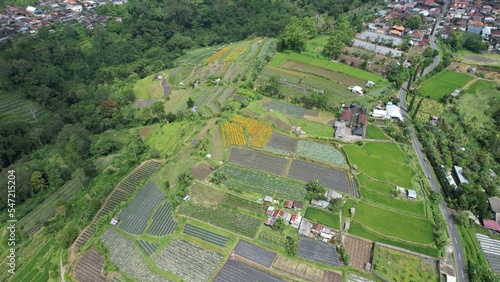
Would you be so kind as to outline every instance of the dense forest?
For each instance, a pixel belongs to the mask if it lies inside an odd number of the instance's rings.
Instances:
[[[134,95],[131,85],[137,80],[157,71],[173,67],[173,61],[187,49],[195,47],[227,43],[254,36],[278,37],[294,16],[299,18],[320,16],[334,18],[344,11],[361,5],[370,1],[334,1],[330,0],[288,1],[283,0],[273,1],[260,0],[246,1],[183,1],[179,0],[151,1],[129,0],[126,5],[108,5],[99,7],[96,12],[110,17],[105,26],[97,26],[91,30],[78,25],[54,25],[40,29],[36,35],[18,36],[0,44],[0,94],[15,95],[37,102],[51,111],[51,118],[38,120],[34,112],[32,122],[16,121],[0,125],[0,168],[15,168],[18,174],[18,200],[22,202],[39,191],[47,188],[56,189],[71,178],[77,168],[88,177],[96,170],[88,159],[103,152],[108,153],[134,143],[120,144],[112,139],[103,141],[91,136],[112,128],[128,128],[155,121],[154,118],[139,118],[140,112],[132,106]],[[174,120],[177,113],[170,113],[169,121]],[[57,157],[60,161],[48,161]],[[3,201],[0,208],[6,207]]]

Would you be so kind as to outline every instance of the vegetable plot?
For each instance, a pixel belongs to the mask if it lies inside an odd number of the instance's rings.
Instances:
[[[240,146],[247,145],[248,141],[248,139],[246,135],[245,134],[243,127],[235,123],[230,122],[226,122],[222,127],[222,129],[223,135],[225,140],[224,145],[226,147],[229,145],[233,145]]]
[[[183,233],[192,236],[221,247],[226,247],[228,240],[229,242],[229,238],[202,228],[190,224],[186,224]]]
[[[164,236],[170,234],[174,231],[177,224],[172,215],[171,205],[167,202],[161,206],[160,206],[154,215],[151,223],[146,233],[155,236]]]
[[[289,161],[289,160],[283,157],[280,157],[245,148],[231,147],[230,153],[229,162],[232,163],[252,168],[277,175],[282,175],[284,174]]]
[[[201,282],[209,281],[212,274],[216,269],[222,260],[223,256],[221,254],[214,252],[210,252],[202,248],[187,241],[178,239],[173,239],[170,243],[166,245],[164,249],[156,256],[152,260],[160,269],[171,272],[179,276],[186,281]]]
[[[297,153],[298,155],[317,160],[325,162],[342,166],[347,166],[347,163],[345,159],[343,154],[338,150],[332,146],[325,144],[303,140],[298,141]]]

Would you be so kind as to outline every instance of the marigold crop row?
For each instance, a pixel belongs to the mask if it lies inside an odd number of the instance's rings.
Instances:
[[[227,144],[240,146],[247,145],[248,141],[247,137],[245,134],[244,129],[240,126],[234,123],[229,122],[225,122],[223,126],[224,141],[225,145]]]
[[[212,56],[205,60],[206,63],[209,63],[213,61],[219,57],[224,54],[232,48],[232,46],[231,45],[226,47],[214,54]]]
[[[242,52],[243,48],[240,48],[235,51],[227,58],[226,59],[225,61],[228,62],[230,62],[237,56]]]
[[[258,147],[264,147],[267,142],[272,134],[272,127],[264,123],[254,120],[244,118],[240,116],[234,116],[233,121],[237,122],[243,125],[247,130],[251,138],[250,145]]]

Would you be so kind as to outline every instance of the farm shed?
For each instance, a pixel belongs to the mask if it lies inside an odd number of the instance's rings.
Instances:
[[[402,115],[401,110],[398,106],[394,105],[391,103],[389,104],[388,102],[387,109],[387,115],[392,118],[395,118],[401,120],[403,119]]]
[[[457,178],[458,178],[459,184],[468,183],[469,183],[467,179],[464,177],[463,172],[463,168],[459,166],[455,166],[453,167]]]
[[[342,195],[339,193],[335,191],[330,189],[331,190],[328,190],[325,194],[326,198],[327,196],[327,201],[330,201],[332,199],[342,198]]]
[[[311,203],[312,205],[323,208],[325,208],[330,204],[326,201],[322,200],[312,200]]]
[[[398,186],[396,186],[396,191],[400,193],[400,194],[404,194],[405,192],[405,188]]]
[[[344,229],[346,232],[349,231],[350,226],[350,222],[345,222],[344,227]]]
[[[361,95],[362,94],[363,94],[362,88],[359,86],[352,86],[354,87],[350,88],[351,92],[356,93]]]
[[[264,198],[264,202],[273,202],[273,198],[270,196],[265,196]]]
[[[387,118],[387,112],[386,110],[382,110],[374,109],[372,115],[373,117],[380,118]]]
[[[491,210],[495,215],[495,219],[499,224],[500,222],[500,197],[496,196],[495,197],[491,197],[487,200],[489,200],[489,202]]]
[[[313,224],[309,221],[309,220],[305,219],[301,222],[299,230],[299,234],[305,236],[309,236],[310,232],[311,229]]]
[[[414,190],[408,189],[407,191],[407,195],[409,199],[416,199],[417,197],[416,191]]]
[[[294,201],[293,204],[293,208],[297,210],[301,210],[303,207],[303,203],[299,201]]]

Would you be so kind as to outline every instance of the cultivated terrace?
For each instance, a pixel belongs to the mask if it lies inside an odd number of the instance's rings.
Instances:
[[[497,27],[499,6],[495,2],[427,1],[405,2],[316,0],[304,1],[185,1],[175,0],[51,1],[13,0],[0,6],[0,176],[11,188],[1,190],[0,215],[0,262],[10,270],[0,273],[0,281],[431,281],[500,281],[500,257],[495,246],[500,244],[500,83]],[[449,234],[455,225],[460,235]],[[450,214],[441,213],[447,204]]]

